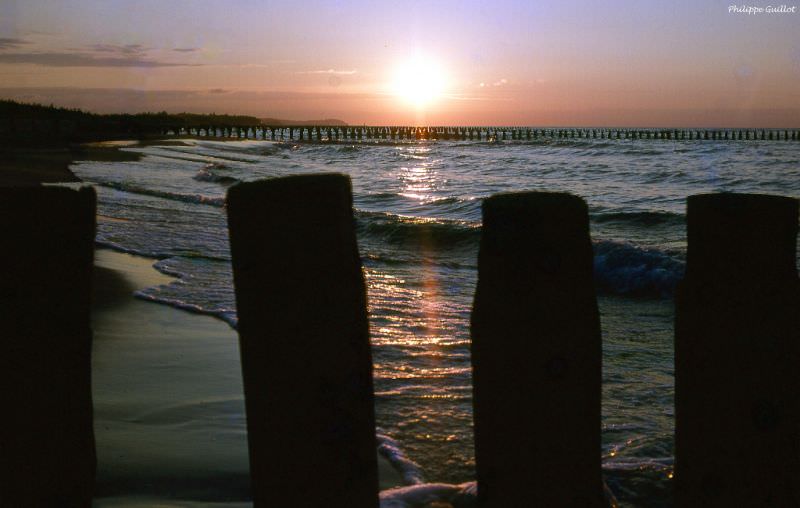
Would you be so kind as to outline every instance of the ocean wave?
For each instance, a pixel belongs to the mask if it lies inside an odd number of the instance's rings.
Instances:
[[[378,451],[402,477],[405,485],[414,485],[423,483],[424,480],[421,471],[420,466],[405,455],[397,441],[388,436],[379,433],[375,435],[378,442]]]
[[[440,250],[468,247],[477,248],[480,236],[480,228],[477,223],[461,220],[431,219],[399,215],[386,212],[372,212],[357,210],[356,215],[357,233],[361,236],[372,237],[391,244],[415,248],[420,248]]]
[[[126,247],[112,241],[96,238],[94,243],[97,247],[110,249],[122,253],[159,260],[167,258],[171,256],[171,254],[161,252],[149,251],[145,251],[138,249]]]
[[[591,218],[593,222],[602,224],[607,223],[626,223],[640,226],[671,225],[681,225],[685,224],[685,217],[683,214],[665,211],[640,211],[638,212],[609,212],[592,214]]]
[[[359,196],[354,196],[361,200],[373,202],[381,202],[389,200],[397,199],[399,196],[399,194],[395,192],[379,192],[375,193],[369,193]]]
[[[660,150],[655,149],[651,149],[640,147],[634,146],[623,150],[620,153],[623,155],[627,155],[646,156],[651,155],[655,156],[664,154],[664,152]]]
[[[629,243],[612,241],[594,241],[593,245],[594,251],[594,273],[596,286],[599,292],[618,295],[648,297],[668,297],[672,295],[677,284],[683,276],[685,264],[679,255],[656,249],[639,247]]]
[[[220,310],[210,309],[198,304],[189,302],[176,298],[169,298],[156,294],[152,292],[153,288],[148,288],[134,291],[134,296],[142,300],[163,304],[182,310],[196,314],[211,316],[221,319],[230,325],[232,329],[237,329],[238,323],[238,318],[235,311],[229,310]],[[168,275],[172,276],[176,275],[158,270]]]
[[[223,175],[217,174],[215,170],[228,169],[226,166],[216,163],[208,163],[205,167],[200,169],[192,178],[197,181],[218,183],[224,185],[230,185],[239,181],[237,178],[227,175]]]
[[[447,503],[454,508],[471,508],[477,505],[477,486],[475,481],[461,484],[430,483],[394,488],[380,492],[380,508],[421,508],[431,506],[432,503]]]
[[[101,248],[106,248],[128,254],[152,259],[155,261],[152,267],[159,272],[176,280],[166,284],[144,288],[134,292],[133,296],[139,299],[169,306],[189,312],[197,314],[215,317],[229,324],[232,328],[236,329],[238,324],[238,317],[235,310],[224,305],[194,302],[190,299],[201,300],[204,294],[197,292],[195,288],[184,286],[193,277],[185,271],[175,267],[176,262],[206,262],[229,263],[230,259],[204,255],[200,253],[184,252],[180,254],[143,251],[138,249],[128,248],[111,241],[95,239],[95,245]],[[167,290],[179,286],[183,286],[183,290],[173,291]],[[204,289],[209,292],[209,283],[205,280]],[[230,306],[234,305],[232,296]],[[233,290],[230,288],[231,295]]]
[[[630,243],[606,240],[593,241],[595,282],[600,293],[639,297],[670,297],[684,272],[684,262],[681,254],[657,249],[640,247]],[[430,251],[442,251],[458,249],[474,250],[477,257],[481,231],[480,226],[474,222],[438,219],[434,220],[403,216],[387,213],[358,211],[356,215],[358,236],[410,249],[422,249]],[[623,220],[638,222],[645,225],[682,221],[682,216],[676,214],[643,212],[630,214],[605,214],[601,220],[607,222]],[[384,260],[381,255],[371,254],[366,257],[371,262]],[[405,259],[392,256],[387,261],[401,264]],[[470,267],[461,263],[458,267]]]
[[[138,186],[133,184],[112,182],[103,182],[96,185],[130,193],[146,195],[172,200],[211,206],[218,207],[223,207],[225,203],[225,196],[209,196],[197,194],[188,194],[157,190]]]

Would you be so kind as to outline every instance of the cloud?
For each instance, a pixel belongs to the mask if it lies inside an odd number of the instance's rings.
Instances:
[[[193,48],[174,48],[171,50],[177,52],[186,53],[195,52],[200,50],[200,48],[195,48],[191,47]]]
[[[28,42],[22,39],[18,38],[4,38],[0,37],[0,50],[17,48],[18,47],[28,43]]]
[[[357,69],[349,70],[343,70],[328,69],[324,70],[299,71],[298,74],[317,74],[338,75],[353,75],[357,73]]]
[[[154,58],[148,55],[152,49],[141,44],[127,44],[98,43],[79,47],[58,48],[61,50],[40,49],[36,51],[18,52],[6,52],[0,53],[0,64],[29,64],[53,67],[142,67],[146,68],[161,67],[196,66],[200,64],[183,63]],[[29,42],[18,38],[0,38],[0,49],[14,49]],[[195,51],[195,48],[177,48],[176,51],[185,52]]]
[[[30,64],[54,67],[142,67],[146,68],[186,66],[196,66],[200,64],[193,64],[166,62],[145,58],[141,52],[137,53],[135,49],[130,49],[128,53],[116,54],[112,56],[100,56],[84,53],[46,52],[16,53],[8,53],[0,54],[0,64]],[[111,51],[98,50],[103,54]]]
[[[94,52],[106,53],[110,53],[127,56],[143,56],[149,49],[139,44],[118,45],[114,44],[101,44],[94,44],[87,47]]]
[[[505,78],[503,78],[493,83],[489,84],[482,82],[478,85],[480,88],[493,87],[499,87],[508,84],[508,80]]]

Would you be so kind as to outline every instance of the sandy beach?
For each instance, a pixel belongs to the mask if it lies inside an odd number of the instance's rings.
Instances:
[[[132,296],[135,289],[167,283],[173,279],[154,271],[151,260],[99,249],[96,253],[96,296],[93,317],[93,389],[98,460],[96,506],[122,506],[134,501],[146,505],[175,501],[180,507],[192,502],[204,504],[223,503],[227,506],[246,505],[249,498],[246,428],[236,332],[219,320],[139,300]]]
[[[175,281],[151,267],[156,260],[99,248],[95,252],[92,323],[94,333],[92,365],[95,433],[98,461],[95,506],[251,506],[246,426],[237,333],[222,320],[135,298],[134,291]],[[69,170],[69,164],[77,160],[120,162],[139,160],[140,154],[118,150],[135,142],[103,142],[72,146],[8,150],[0,164],[0,184],[10,186],[81,181]],[[379,454],[380,490],[403,485],[401,475]],[[158,144],[184,144],[179,141],[166,140]]]
[[[246,427],[236,331],[220,320],[137,299],[132,294],[137,289],[168,283],[174,280],[152,269],[152,260],[99,248],[95,254],[95,298],[93,316],[93,388],[98,464],[95,506],[250,506]],[[402,484],[401,477],[380,457],[381,490]],[[310,481],[320,472],[308,472]]]

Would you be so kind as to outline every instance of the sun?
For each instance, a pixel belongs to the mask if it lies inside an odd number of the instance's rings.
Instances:
[[[445,70],[439,63],[428,57],[418,56],[397,66],[392,77],[391,86],[391,93],[406,103],[419,109],[431,105],[441,98],[446,90],[447,82]]]

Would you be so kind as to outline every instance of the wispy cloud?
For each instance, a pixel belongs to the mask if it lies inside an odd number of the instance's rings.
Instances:
[[[128,56],[144,56],[149,49],[139,44],[133,44],[121,45],[100,43],[102,44],[95,44],[88,46],[88,49],[94,52],[107,53]]]
[[[332,69],[317,70],[303,71],[299,71],[298,74],[316,74],[337,75],[353,75],[357,73],[357,69],[349,70],[337,70],[330,68]]]
[[[508,80],[505,78],[503,78],[499,80],[492,83],[488,83],[481,82],[478,86],[479,88],[494,87],[499,87],[508,84]]]
[[[197,66],[197,64],[178,63],[154,60],[145,57],[141,54],[134,53],[129,55],[100,56],[84,53],[50,52],[31,52],[29,53],[6,53],[0,54],[0,63],[13,64],[30,64],[54,67],[144,67],[148,68],[159,67]]]
[[[172,51],[183,53],[188,53],[195,52],[200,50],[200,48],[196,48],[192,47],[190,48],[173,48]]]
[[[13,49],[19,47],[28,43],[28,42],[23,39],[17,38],[6,38],[0,37],[0,50],[9,49]]]
[[[50,67],[163,67],[196,66],[201,64],[176,62],[166,59],[153,57],[151,52],[155,49],[137,43],[129,44],[97,43],[79,47],[45,48],[35,48],[37,50],[0,52],[0,64],[31,64]],[[27,40],[16,38],[0,38],[0,50],[10,50],[19,49],[22,45],[31,43]],[[179,48],[175,50],[185,53],[196,50],[194,48]]]

